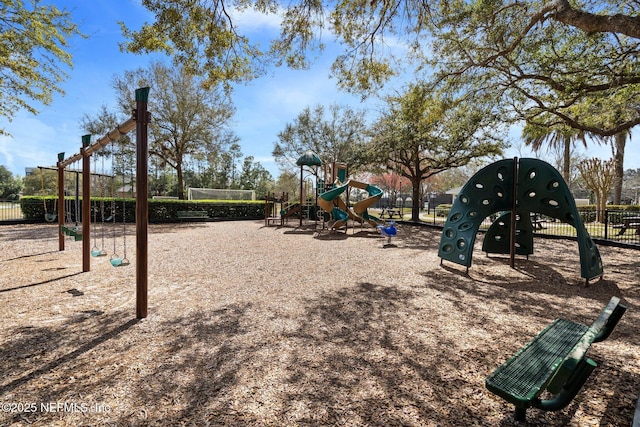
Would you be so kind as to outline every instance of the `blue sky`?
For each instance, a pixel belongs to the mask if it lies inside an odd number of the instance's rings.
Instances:
[[[0,136],[0,165],[4,165],[15,175],[23,176],[26,167],[55,165],[57,152],[65,152],[67,157],[78,152],[83,132],[78,123],[85,114],[95,115],[102,105],[115,106],[111,80],[125,71],[147,66],[153,60],[170,60],[162,55],[134,55],[119,52],[118,44],[123,40],[117,21],[123,21],[133,30],[152,18],[137,0],[83,0],[71,1],[55,0],[54,4],[72,11],[73,18],[88,39],[74,38],[70,44],[75,68],[67,70],[70,77],[64,84],[65,96],[57,95],[51,105],[39,108],[40,113],[36,116],[21,110],[10,123],[0,118],[0,125],[12,134],[12,138]],[[334,79],[329,79],[329,68],[337,50],[331,47],[313,64],[310,70],[295,71],[284,68],[275,69],[249,84],[236,87],[233,98],[237,111],[233,121],[233,129],[240,138],[240,144],[244,156],[252,156],[276,177],[280,174],[271,154],[278,133],[306,107],[318,104],[327,105],[333,103],[348,104],[355,109],[368,109],[374,117],[381,102],[374,98],[362,104],[359,98],[337,90]],[[249,14],[240,23],[240,28],[268,37],[277,34],[277,21]],[[640,168],[640,145],[636,135],[627,145],[625,168]],[[590,147],[588,157],[596,156],[606,159],[611,157],[610,148],[606,147]],[[512,148],[506,153],[506,157],[521,156],[533,156],[529,151]],[[513,143],[517,146],[520,133],[516,130],[509,135]]]

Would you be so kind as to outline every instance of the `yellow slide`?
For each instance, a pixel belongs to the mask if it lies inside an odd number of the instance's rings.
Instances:
[[[381,189],[373,185],[357,181],[350,180],[349,185],[366,191],[369,195],[369,197],[363,200],[358,202],[354,205],[353,210],[357,216],[368,222],[371,226],[376,227],[379,222],[378,218],[368,214],[368,208],[375,204],[381,197],[383,193]]]
[[[344,203],[340,197],[341,194],[348,189],[348,182],[340,185],[319,195],[317,199],[318,204],[325,212],[329,212],[334,220],[332,228],[337,229],[345,226],[349,217],[343,206],[340,206],[340,201],[344,206]],[[335,206],[337,202],[338,206]]]
[[[317,200],[319,206],[326,212],[331,212],[335,222],[332,228],[340,228],[346,225],[347,218],[362,223],[366,221],[374,228],[379,224],[379,219],[371,215],[369,215],[367,209],[378,201],[383,194],[382,190],[375,186],[362,182],[351,180],[348,181],[320,195]],[[350,186],[361,189],[367,192],[370,196],[365,199],[356,203],[352,209],[348,207],[340,195]]]

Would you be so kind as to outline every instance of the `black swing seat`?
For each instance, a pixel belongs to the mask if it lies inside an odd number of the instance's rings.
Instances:
[[[613,297],[591,326],[563,319],[557,319],[548,326],[506,362],[493,372],[486,380],[487,389],[511,403],[515,405],[515,419],[521,421],[526,420],[526,410],[530,407],[551,411],[560,410],[567,406],[579,392],[596,365],[594,361],[585,356],[592,343],[606,340],[626,310],[618,297]],[[545,401],[538,398],[545,390],[555,396]]]

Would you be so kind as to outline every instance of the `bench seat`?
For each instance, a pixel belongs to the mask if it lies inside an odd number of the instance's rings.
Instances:
[[[606,340],[627,308],[620,303],[619,297],[612,297],[593,324],[589,326],[564,319],[557,319],[548,326],[507,361],[493,372],[486,380],[486,387],[490,391],[515,405],[515,419],[521,421],[526,419],[526,410],[530,407],[551,411],[562,409],[572,401],[584,384],[596,365],[586,354],[592,343]],[[556,397],[546,400],[537,398],[546,390]]]
[[[551,378],[565,357],[575,346],[589,327],[585,325],[562,319],[557,319],[491,375],[486,379],[486,386],[492,392],[517,406],[527,407],[531,405],[532,400],[537,397],[549,382]]]
[[[279,222],[281,225],[283,221],[283,218],[281,217],[268,217],[266,218],[265,218],[267,226],[273,225],[275,224],[276,226]]]
[[[208,212],[204,211],[177,211],[176,213],[178,218],[181,219],[205,219],[209,218],[209,216]]]

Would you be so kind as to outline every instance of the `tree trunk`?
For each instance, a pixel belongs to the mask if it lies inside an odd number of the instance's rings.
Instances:
[[[595,193],[596,199],[596,222],[600,223],[604,223],[604,215],[606,207],[607,194],[600,191]]]
[[[571,169],[570,165],[571,161],[571,144],[572,142],[570,137],[564,135],[563,140],[563,177],[568,187],[570,187],[570,175]]]
[[[412,211],[411,220],[417,222],[419,221],[420,209],[420,187],[421,181],[419,177],[417,178],[413,178],[411,182],[412,182]]]
[[[178,192],[178,197],[181,201],[185,199],[184,194],[184,181],[182,165],[179,161],[176,165],[177,180]]]
[[[615,135],[614,166],[615,175],[614,182],[613,204],[618,206],[621,202],[624,170],[624,154],[627,136],[627,132],[621,132]]]

